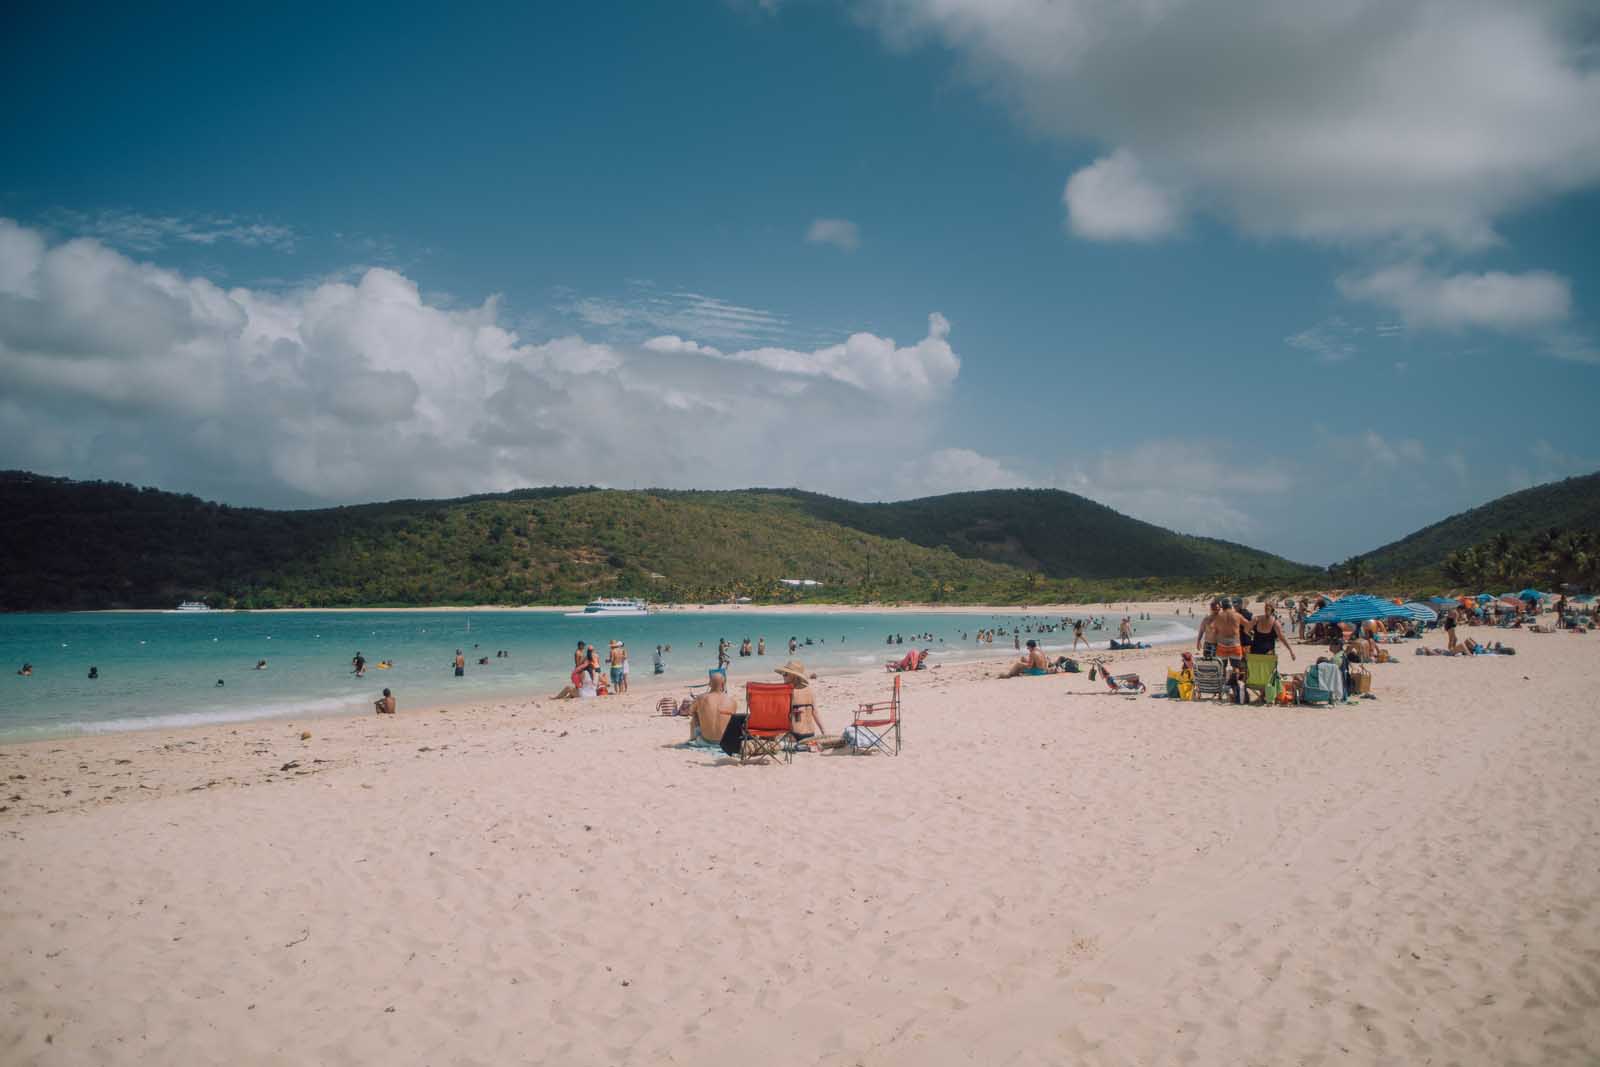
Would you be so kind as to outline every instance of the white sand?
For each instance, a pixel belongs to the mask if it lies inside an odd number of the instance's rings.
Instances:
[[[1596,1064],[1600,1049],[1600,637],[1516,634],[1517,658],[1418,659],[1375,667],[1377,699],[1334,709],[1235,708],[1100,696],[1085,675],[991,682],[980,665],[907,676],[906,749],[901,758],[800,755],[792,766],[721,766],[710,755],[674,749],[684,722],[650,716],[651,694],[580,705],[537,702],[286,725],[280,722],[0,747],[0,888],[0,1063],[834,1064]],[[884,674],[822,679],[822,715],[837,730],[854,700],[888,692]],[[1120,658],[1155,682],[1176,654],[1158,650]]]

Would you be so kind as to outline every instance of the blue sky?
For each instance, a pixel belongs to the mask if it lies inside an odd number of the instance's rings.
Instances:
[[[1338,559],[1515,488],[1600,467],[1597,241],[1600,218],[1600,98],[1594,15],[1574,5],[1144,3],[795,2],[781,3],[343,8],[24,10],[0,45],[5,153],[0,169],[0,403],[0,464],[80,477],[112,477],[246,503],[301,505],[566,483],[716,487],[794,485],[871,500],[992,486],[1058,485],[1167,526],[1244,541],[1312,562]]]

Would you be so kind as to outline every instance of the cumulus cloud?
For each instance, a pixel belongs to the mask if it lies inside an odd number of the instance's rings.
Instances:
[[[894,340],[869,333],[853,333],[845,342],[810,351],[768,347],[726,354],[726,360],[755,364],[787,375],[828,378],[891,400],[925,402],[949,386],[959,373],[960,361],[948,342],[950,323],[938,312],[929,315],[928,335],[913,346],[899,347]]]
[[[1276,0],[1007,0],[865,0],[864,16],[898,47],[934,39],[954,51],[969,72],[1040,133],[1117,150],[1083,176],[1106,176],[1123,152],[1175,180],[1193,202],[1251,231],[1339,241],[1421,237],[1465,248],[1493,242],[1496,219],[1539,198],[1587,186],[1600,178],[1600,70],[1592,61],[1592,12],[1575,3],[1526,3],[1516,0],[1287,3]]]
[[[231,287],[131,259],[97,241],[81,238],[53,245],[35,230],[0,219],[0,455],[5,466],[160,484],[241,502],[284,504],[449,495],[555,483],[672,486],[796,484],[865,497],[879,492],[885,469],[934,448],[929,406],[944,398],[960,370],[943,316],[931,316],[928,336],[909,347],[868,333],[816,349],[766,347],[729,352],[679,335],[662,335],[640,345],[598,341],[575,334],[531,342],[504,326],[498,299],[463,308],[432,303],[407,276],[386,268],[280,292]],[[881,457],[882,467],[860,463],[866,453]]]
[[[1023,477],[998,460],[970,449],[960,448],[945,448],[908,459],[895,470],[889,495],[896,499],[910,499],[955,492],[1024,487],[1028,484]]]
[[[847,252],[854,252],[860,245],[860,236],[857,224],[847,219],[839,218],[817,218],[810,225],[805,236],[806,243],[816,244],[828,244]]]
[[[1120,149],[1112,155],[1101,159],[1073,174],[1066,184],[1063,194],[1070,231],[1079,236],[1096,240],[1152,240],[1172,234],[1180,224],[1180,210],[1175,196],[1157,186],[1143,174],[1135,157],[1128,151]]]
[[[1534,330],[1556,325],[1568,319],[1571,309],[1571,286],[1565,277],[1541,270],[1518,274],[1495,272],[1440,275],[1413,263],[1389,266],[1370,274],[1341,278],[1340,289],[1348,298],[1377,303],[1397,310],[1411,327],[1456,330],[1473,327],[1510,331]]]

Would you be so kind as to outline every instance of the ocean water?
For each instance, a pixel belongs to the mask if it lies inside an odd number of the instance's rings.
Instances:
[[[790,635],[802,642],[797,655],[810,670],[871,666],[906,650],[885,645],[885,635],[930,633],[935,664],[1010,649],[1010,635],[979,648],[970,636],[981,627],[1015,630],[1061,619],[1021,614],[861,613],[761,614],[736,610],[652,614],[644,617],[570,618],[551,612],[339,612],[77,613],[0,615],[0,741],[147,728],[369,710],[385,685],[393,689],[403,709],[480,699],[548,697],[566,683],[576,642],[624,641],[629,648],[631,677],[637,684],[651,679],[654,646],[671,645],[666,679],[688,686],[715,664],[718,638],[734,643],[730,681],[767,678],[786,658]],[[1153,643],[1193,638],[1193,620],[1159,617],[1135,623],[1139,639]],[[737,645],[746,637],[767,639],[767,657],[740,658]],[[1047,650],[1070,646],[1070,629],[1043,635]],[[1122,616],[1108,614],[1107,629],[1088,632],[1101,649]],[[468,656],[466,676],[456,679],[450,664],[458,647]],[[351,659],[359,650],[369,662],[365,678],[352,675]],[[27,661],[35,670],[28,678],[14,673]],[[380,660],[393,661],[392,670],[373,669]],[[86,678],[91,666],[98,668],[99,679]]]

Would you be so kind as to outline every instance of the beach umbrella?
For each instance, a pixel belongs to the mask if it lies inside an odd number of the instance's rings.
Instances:
[[[1452,598],[1439,596],[1429,597],[1427,603],[1436,607],[1451,608],[1458,606],[1458,601]]]
[[[1435,622],[1439,615],[1432,607],[1420,602],[1408,602],[1399,607],[1408,613],[1406,617],[1420,623]]]
[[[1537,590],[1530,587],[1523,590],[1517,595],[1521,599],[1526,600],[1537,601],[1542,599],[1547,595]]]
[[[1307,621],[1313,623],[1359,623],[1374,619],[1404,617],[1408,614],[1401,606],[1379,598],[1366,595],[1352,595],[1340,599],[1307,616]]]
[[[1479,604],[1492,601],[1496,599],[1495,595],[1484,592],[1477,595],[1476,599]]]

